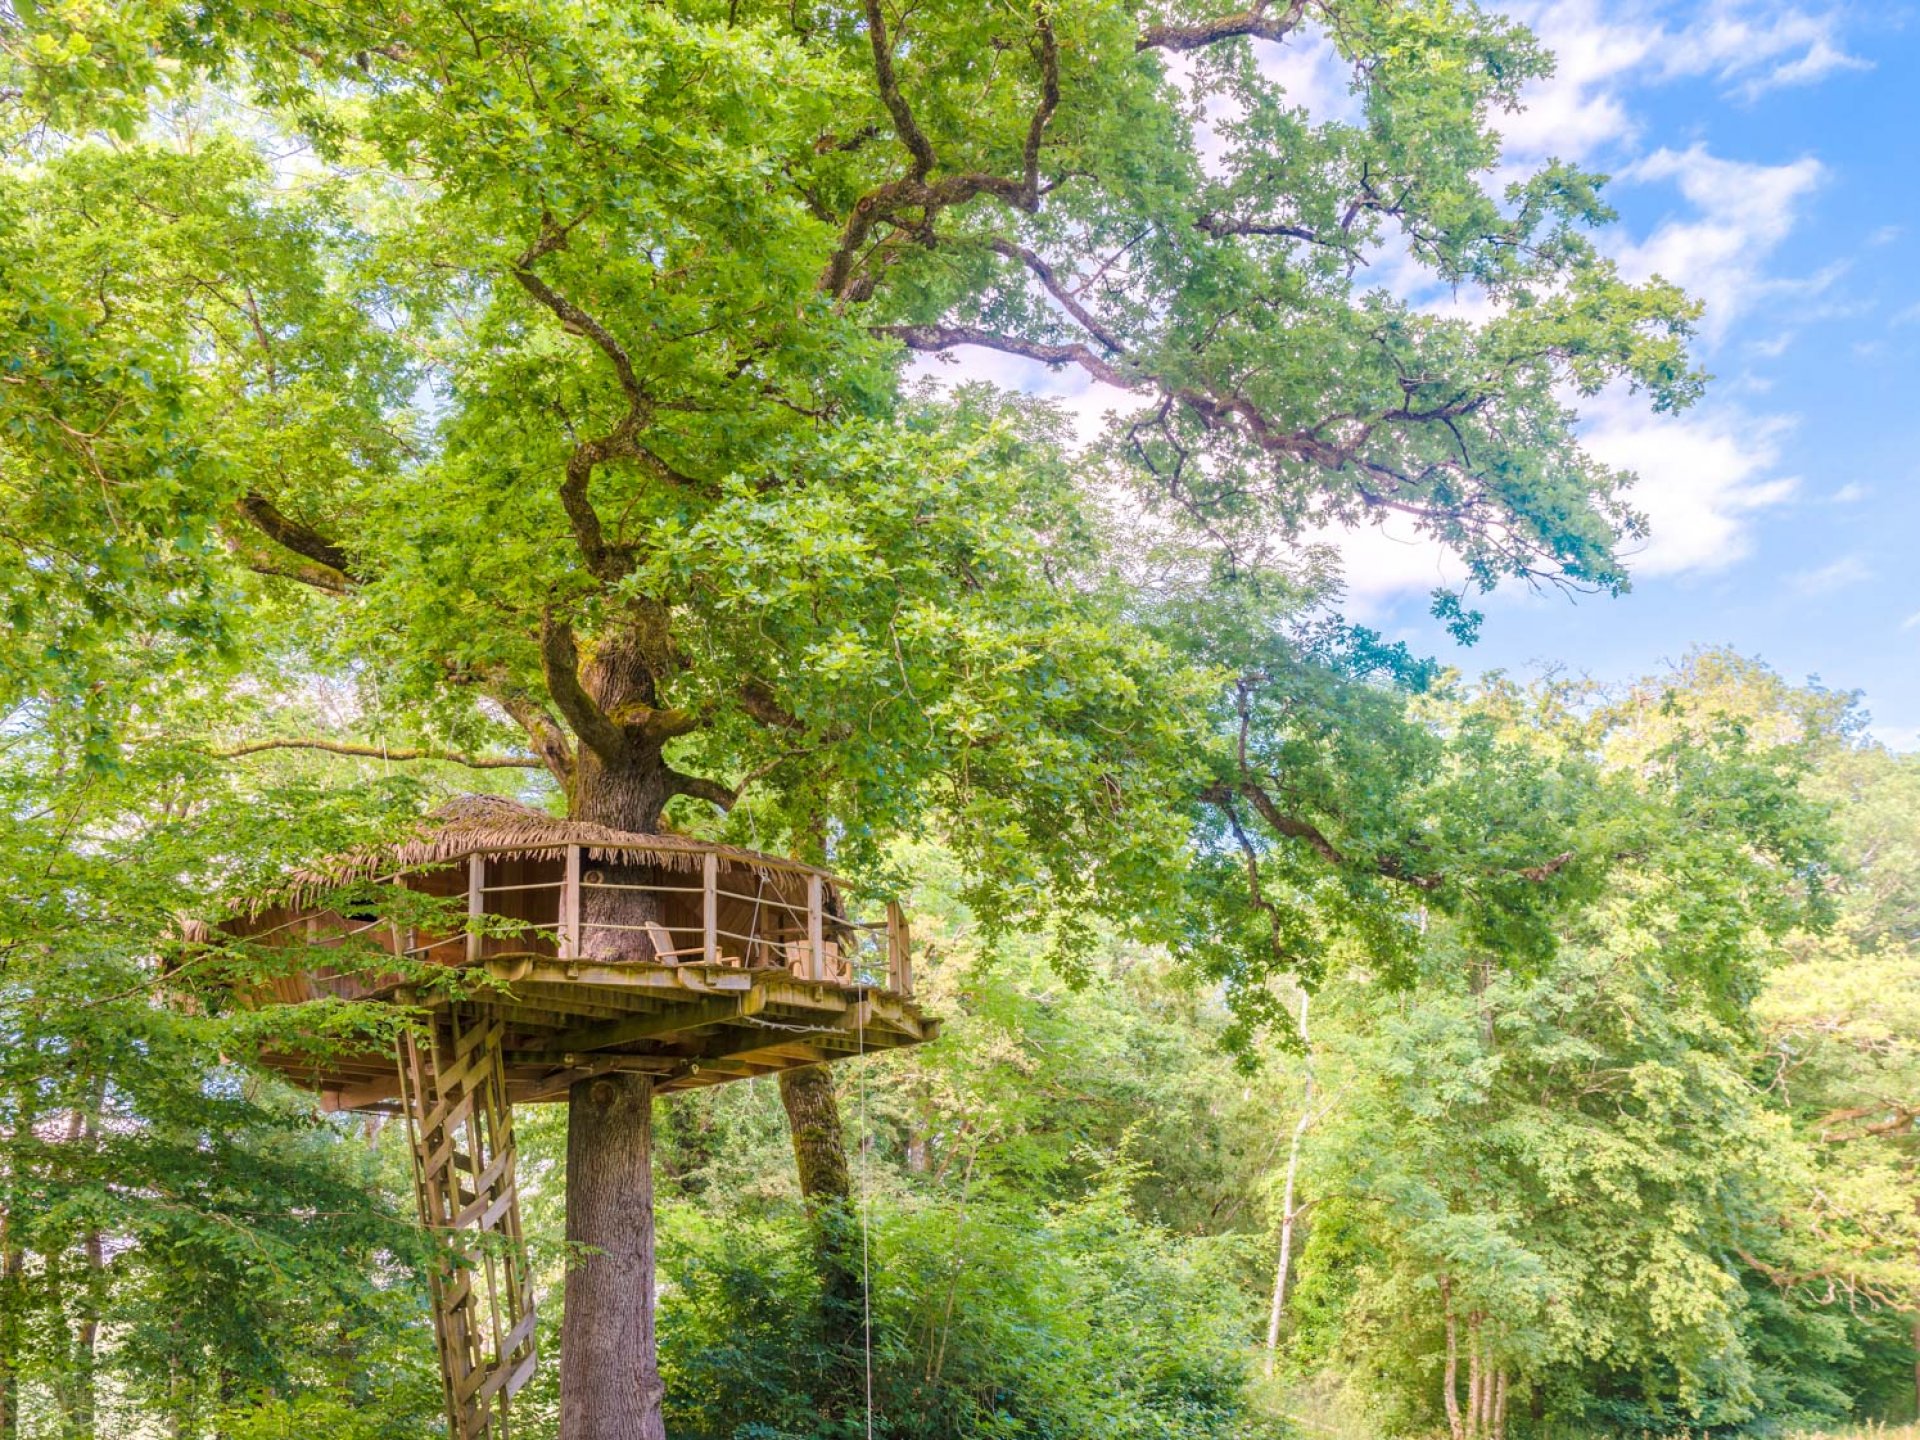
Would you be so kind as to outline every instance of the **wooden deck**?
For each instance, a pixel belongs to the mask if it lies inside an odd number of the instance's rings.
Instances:
[[[561,1100],[573,1082],[599,1074],[626,1070],[652,1075],[660,1093],[673,1093],[914,1044],[934,1038],[939,1024],[898,992],[799,977],[784,969],[745,969],[719,964],[596,963],[532,955],[491,957],[478,964],[472,993],[457,1001],[418,996],[399,986],[364,998],[422,1007],[437,1029],[451,1029],[457,1004],[463,1023],[480,1016],[502,1020],[508,1099],[519,1104]],[[318,1092],[328,1110],[390,1109],[401,1095],[396,1057],[388,1052],[318,1058],[283,1051],[261,1057],[295,1083]]]

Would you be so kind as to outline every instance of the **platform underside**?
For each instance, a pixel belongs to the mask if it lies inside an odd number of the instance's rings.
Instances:
[[[557,1101],[580,1079],[620,1071],[649,1074],[662,1094],[687,1090],[925,1042],[935,1037],[938,1024],[896,993],[797,978],[786,970],[745,970],[725,966],[574,962],[529,956],[491,958],[476,968],[476,983],[456,1002],[397,989],[366,996],[368,1003],[402,1003],[426,1011],[441,1027],[450,1023],[450,1003],[457,1003],[463,1016],[496,1015],[505,1025],[504,1049],[508,1098],[513,1103]],[[318,1056],[284,1052],[262,1058],[298,1085],[318,1091],[329,1110],[389,1109],[400,1096],[396,1057],[387,1053]]]

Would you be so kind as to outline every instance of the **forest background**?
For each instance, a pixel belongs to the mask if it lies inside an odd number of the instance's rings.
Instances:
[[[38,5],[0,4],[1,590],[12,634],[0,666],[0,1436],[402,1437],[433,1433],[440,1405],[403,1144],[379,1119],[329,1117],[246,1060],[276,1035],[380,1032],[391,1016],[234,1010],[222,997],[267,961],[173,945],[182,918],[222,915],[297,862],[390,835],[464,790],[821,857],[909,900],[938,1043],[834,1075],[850,1156],[845,1228],[802,1195],[781,1098],[763,1081],[660,1103],[661,1329],[668,1432],[679,1437],[1075,1437],[1770,1432],[1914,1417],[1920,1342],[1920,766],[1869,741],[1855,700],[1714,649],[1632,686],[1450,673],[1347,619],[1326,527],[1408,516],[1466,567],[1434,614],[1469,638],[1474,592],[1507,583],[1617,591],[1641,524],[1625,477],[1581,450],[1575,411],[1598,394],[1683,409],[1705,384],[1687,353],[1698,307],[1666,283],[1627,283],[1588,238],[1610,219],[1596,178],[1555,163],[1494,193],[1497,118],[1552,60],[1510,21],[1450,5],[907,7]],[[977,347],[1081,370],[1141,401],[1089,444],[1028,396],[917,384],[908,360]],[[557,1348],[564,1116],[525,1117],[524,1186],[550,1356]],[[1325,122],[1298,111],[1246,56],[1308,27],[1337,48],[1365,113]],[[1483,304],[1432,314],[1369,283],[1384,254]],[[552,1365],[515,1408],[526,1435],[558,1424]],[[857,1261],[862,1324],[831,1300]]]

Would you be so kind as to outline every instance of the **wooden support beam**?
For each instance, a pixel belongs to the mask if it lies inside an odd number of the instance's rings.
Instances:
[[[514,1063],[568,1065],[573,1058],[615,1046],[672,1035],[759,1013],[765,1002],[765,991],[754,989],[735,995],[720,996],[694,1003],[673,1006],[651,1015],[604,1024],[579,1027],[552,1037],[541,1051],[515,1053]]]
[[[400,1096],[401,1090],[398,1074],[390,1074],[355,1085],[323,1090],[321,1094],[321,1109],[329,1113],[356,1110],[384,1101],[392,1100]]]

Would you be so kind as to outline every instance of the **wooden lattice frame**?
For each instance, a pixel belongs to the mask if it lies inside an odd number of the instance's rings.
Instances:
[[[451,1440],[507,1439],[510,1399],[534,1373],[536,1317],[518,1208],[515,1149],[504,1059],[505,1028],[501,1019],[453,1005],[430,1034],[406,1033],[400,1043],[401,1101],[408,1119],[421,1223],[445,1240],[445,1254],[431,1271],[431,1297]]]

